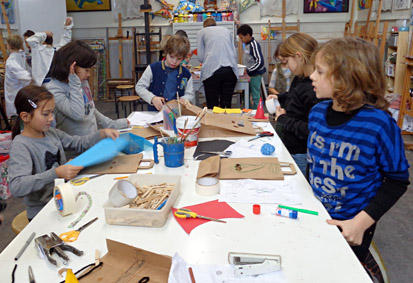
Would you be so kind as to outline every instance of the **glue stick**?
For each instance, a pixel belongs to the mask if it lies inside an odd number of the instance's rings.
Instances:
[[[283,208],[277,207],[276,210],[276,214],[277,216],[281,216],[294,219],[297,219],[297,211]]]

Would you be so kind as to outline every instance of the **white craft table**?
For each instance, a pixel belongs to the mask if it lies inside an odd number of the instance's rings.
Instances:
[[[33,240],[18,261],[18,266],[15,275],[16,282],[28,282],[28,266],[31,265],[37,282],[58,282],[65,279],[58,276],[57,270],[62,267],[69,267],[76,271],[86,265],[94,262],[95,249],[99,250],[102,256],[107,253],[106,238],[157,253],[172,256],[177,252],[190,264],[228,264],[228,252],[238,252],[282,255],[282,271],[287,282],[359,282],[372,282],[336,227],[328,225],[325,221],[329,216],[321,204],[313,195],[309,185],[300,171],[295,176],[286,176],[286,180],[296,180],[301,198],[303,208],[319,211],[319,216],[300,213],[297,220],[270,215],[268,209],[277,205],[262,205],[262,215],[252,215],[252,204],[231,204],[233,208],[246,217],[237,219],[226,219],[226,224],[211,222],[198,226],[188,236],[175,220],[171,213],[163,227],[155,228],[109,225],[105,221],[102,205],[108,198],[108,192],[115,182],[114,178],[122,175],[105,175],[89,181],[83,185],[75,187],[75,191],[86,191],[93,197],[93,205],[87,215],[76,227],[98,216],[98,220],[80,233],[78,240],[71,244],[85,253],[81,258],[69,253],[70,261],[67,266],[63,266],[61,259],[54,256],[61,265],[57,268],[39,257]],[[86,205],[86,198],[78,203],[78,213],[64,217],[58,214],[54,204],[51,200],[44,208],[8,246],[0,255],[0,266],[1,282],[11,282],[11,274],[15,263],[14,258],[32,232],[36,232],[36,237],[53,232],[57,234],[68,231],[67,225],[77,218]],[[163,158],[151,169],[139,170],[139,173],[172,174],[182,176],[181,193],[176,202],[175,208],[215,200],[217,196],[206,197],[195,194],[195,179],[199,162],[192,159],[194,148],[185,151],[185,165],[179,168],[165,168]],[[276,147],[276,154],[281,161],[294,162],[278,137],[271,137]],[[265,130],[273,130],[269,123]]]
[[[235,87],[234,91],[243,91],[244,95],[244,108],[248,109],[250,108],[249,93],[249,78],[247,75],[239,78]],[[194,89],[195,93],[195,105],[199,106],[199,93],[203,93],[205,97],[205,93],[203,85],[200,80],[199,76],[192,74],[193,84]],[[237,97],[238,101],[240,101],[240,97]]]

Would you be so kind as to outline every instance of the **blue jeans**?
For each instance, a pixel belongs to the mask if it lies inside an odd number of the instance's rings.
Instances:
[[[306,153],[304,154],[292,154],[292,156],[297,165],[301,171],[304,175],[304,176],[306,175],[307,159],[307,155]]]

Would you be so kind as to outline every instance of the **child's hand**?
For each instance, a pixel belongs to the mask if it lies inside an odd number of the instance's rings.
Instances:
[[[53,37],[53,32],[49,31],[45,31],[46,35],[50,37]]]
[[[285,109],[280,107],[281,106],[277,106],[276,109],[275,116],[276,114],[275,120],[277,120],[279,116],[286,114],[286,110]]]
[[[278,96],[274,94],[271,94],[270,96],[269,94],[266,100],[275,99],[279,100],[278,99]]]
[[[182,98],[180,98],[179,101],[180,103],[185,105],[187,101],[186,99]]]
[[[69,72],[71,73],[69,74],[75,74],[75,69],[76,61],[74,61],[70,66]]]
[[[341,220],[326,220],[327,224],[334,225],[342,229],[342,234],[346,240],[350,245],[355,246],[361,245],[363,238],[364,233],[367,229],[373,225],[375,221],[364,211],[359,212],[353,219],[340,221]]]
[[[119,132],[117,130],[113,129],[103,129],[98,132],[100,132],[100,136],[103,138],[110,138],[114,140],[118,138],[119,136]]]
[[[80,171],[81,170],[85,167],[81,166],[76,166],[65,164],[67,165],[62,165],[58,167],[55,169],[56,173],[59,178],[64,178],[65,180],[69,180],[77,176]]]
[[[159,112],[162,109],[165,102],[165,99],[162,97],[155,96],[152,100],[151,103],[152,101],[152,103]]]
[[[65,21],[65,26],[70,26],[72,23],[72,18],[71,17],[67,17]]]

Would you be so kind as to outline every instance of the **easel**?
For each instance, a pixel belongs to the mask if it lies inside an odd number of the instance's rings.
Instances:
[[[397,122],[398,126],[402,129],[404,117],[406,113],[408,115],[413,118],[413,100],[410,94],[411,77],[413,74],[413,37],[410,42],[409,52],[407,56],[405,56],[406,60],[405,59],[406,69],[404,79],[400,105],[399,114]],[[405,142],[405,149],[413,150],[413,142]],[[403,134],[413,135],[413,133],[401,130]]]
[[[272,61],[271,42],[271,31],[281,31],[282,37],[282,41],[286,40],[286,35],[287,31],[294,31],[299,32],[300,28],[300,23],[298,19],[297,20],[297,25],[291,26],[292,25],[288,26],[287,27],[285,19],[286,15],[286,0],[282,0],[282,23],[280,27],[271,27],[271,22],[272,21],[268,20],[268,69],[269,67],[268,76],[269,74],[268,81],[269,81],[271,77],[272,70],[273,70],[275,65]]]
[[[2,14],[6,24],[7,28],[8,36],[11,36],[11,30],[7,14],[7,12],[4,4],[9,2],[9,0],[1,0],[1,4]],[[2,52],[3,56],[3,60],[6,61],[7,59],[7,51],[6,47],[4,43],[4,40],[1,28],[0,31],[0,48]]]
[[[117,86],[122,85],[129,84],[133,84],[132,79],[123,79],[123,46],[122,44],[123,40],[130,40],[129,31],[127,31],[126,37],[123,36],[122,23],[122,16],[120,12],[118,15],[118,26],[117,35],[114,37],[109,37],[109,32],[107,27],[106,31],[107,47],[106,58],[107,62],[106,81],[106,98],[110,99],[110,92],[109,94],[110,89],[116,89]],[[117,40],[119,44],[118,46],[119,52],[118,69],[119,67],[119,78],[111,78],[110,69],[110,58],[109,41],[111,40]]]
[[[352,29],[354,13],[355,5],[355,0],[352,0],[351,5],[350,19],[349,20],[345,25],[344,36],[351,36],[353,35],[351,31]]]

